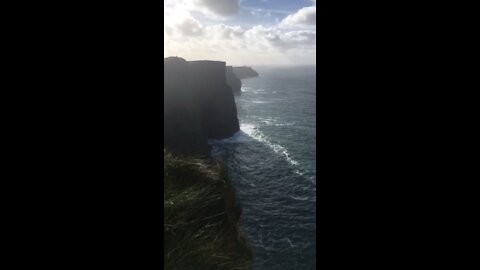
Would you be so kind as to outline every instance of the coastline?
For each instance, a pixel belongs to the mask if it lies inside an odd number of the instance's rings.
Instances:
[[[164,136],[164,250],[164,269],[251,269],[253,264],[253,251],[246,236],[239,228],[241,210],[234,187],[230,181],[228,170],[222,161],[215,161],[210,155],[209,140],[219,140],[232,137],[240,130],[234,93],[240,90],[239,80],[234,73],[235,67],[229,71],[224,61],[188,61],[179,57],[169,57],[164,59]]]

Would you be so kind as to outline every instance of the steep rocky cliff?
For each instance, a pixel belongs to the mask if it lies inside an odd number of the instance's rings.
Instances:
[[[220,139],[229,137],[239,130],[237,111],[232,91],[226,81],[226,62],[210,61],[189,61],[176,57],[164,58],[164,147],[176,153],[207,153],[208,149],[207,139]]]
[[[217,270],[251,269],[253,254],[248,240],[239,227],[241,209],[232,186],[225,166],[220,164],[210,164],[204,160],[191,158],[179,158],[164,152],[164,270],[200,269]]]
[[[239,125],[236,107],[232,90],[227,84],[227,73],[225,62],[205,61],[195,61],[189,62],[177,57],[164,58],[164,236],[164,269],[209,269],[214,270],[251,269],[253,254],[247,239],[238,226],[241,213],[241,209],[229,179],[227,170],[224,165],[214,163],[208,157],[208,139],[220,139],[229,137],[239,130]],[[192,158],[196,154],[201,154],[203,158]]]
[[[241,91],[242,83],[240,79],[234,74],[232,66],[227,66],[226,69],[226,76],[227,84],[231,87],[233,92],[236,93],[240,93]]]
[[[236,76],[237,78],[242,79],[250,78],[254,77],[258,77],[259,75],[257,72],[250,67],[243,66],[241,67],[233,67],[233,72]]]

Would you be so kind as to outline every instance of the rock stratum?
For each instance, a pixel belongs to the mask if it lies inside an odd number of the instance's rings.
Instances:
[[[186,154],[197,153],[208,154],[208,139],[221,139],[230,137],[239,131],[239,125],[236,106],[232,89],[227,83],[227,71],[225,62],[215,61],[190,61],[177,57],[164,58],[164,148],[174,153]]]

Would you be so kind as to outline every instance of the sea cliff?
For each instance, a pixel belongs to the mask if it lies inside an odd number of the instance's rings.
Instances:
[[[164,147],[175,153],[208,153],[208,139],[221,139],[230,137],[239,130],[239,125],[236,106],[232,89],[228,86],[226,78],[226,63],[215,61],[193,61],[189,62],[177,57],[164,58]]]
[[[227,85],[227,71],[225,62],[211,61],[196,61],[190,62],[178,57],[164,58],[164,223],[164,269],[251,269],[253,255],[247,240],[238,226],[241,210],[228,176],[228,171],[224,165],[213,162],[209,157],[208,139],[223,139],[231,136],[240,130],[232,88]]]

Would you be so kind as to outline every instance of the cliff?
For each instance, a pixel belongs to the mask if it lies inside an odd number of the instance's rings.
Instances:
[[[164,269],[209,269],[214,270],[251,269],[253,255],[247,240],[238,226],[241,211],[224,165],[211,163],[208,159],[208,139],[220,139],[229,137],[239,130],[239,126],[236,107],[232,90],[227,84],[227,71],[225,62],[205,61],[193,61],[189,62],[177,57],[164,58],[164,236]],[[203,156],[202,160],[193,156]]]
[[[226,76],[226,62],[210,61],[189,61],[176,57],[164,58],[164,147],[176,153],[208,153],[207,139],[221,139],[230,137],[239,130],[239,125],[236,106],[231,88],[227,85]]]
[[[227,84],[231,87],[233,92],[236,93],[240,93],[241,91],[242,83],[240,79],[234,74],[232,66],[227,66],[226,69],[226,76]]]
[[[214,270],[251,269],[253,255],[248,241],[239,228],[239,221],[241,210],[237,202],[235,193],[230,183],[225,167],[220,164],[208,164],[203,160],[191,158],[177,158],[164,152],[164,269],[209,269]]]
[[[258,77],[259,75],[257,72],[250,67],[242,66],[244,67],[233,67],[233,72],[236,76],[237,78],[242,79],[250,78],[254,77]]]

